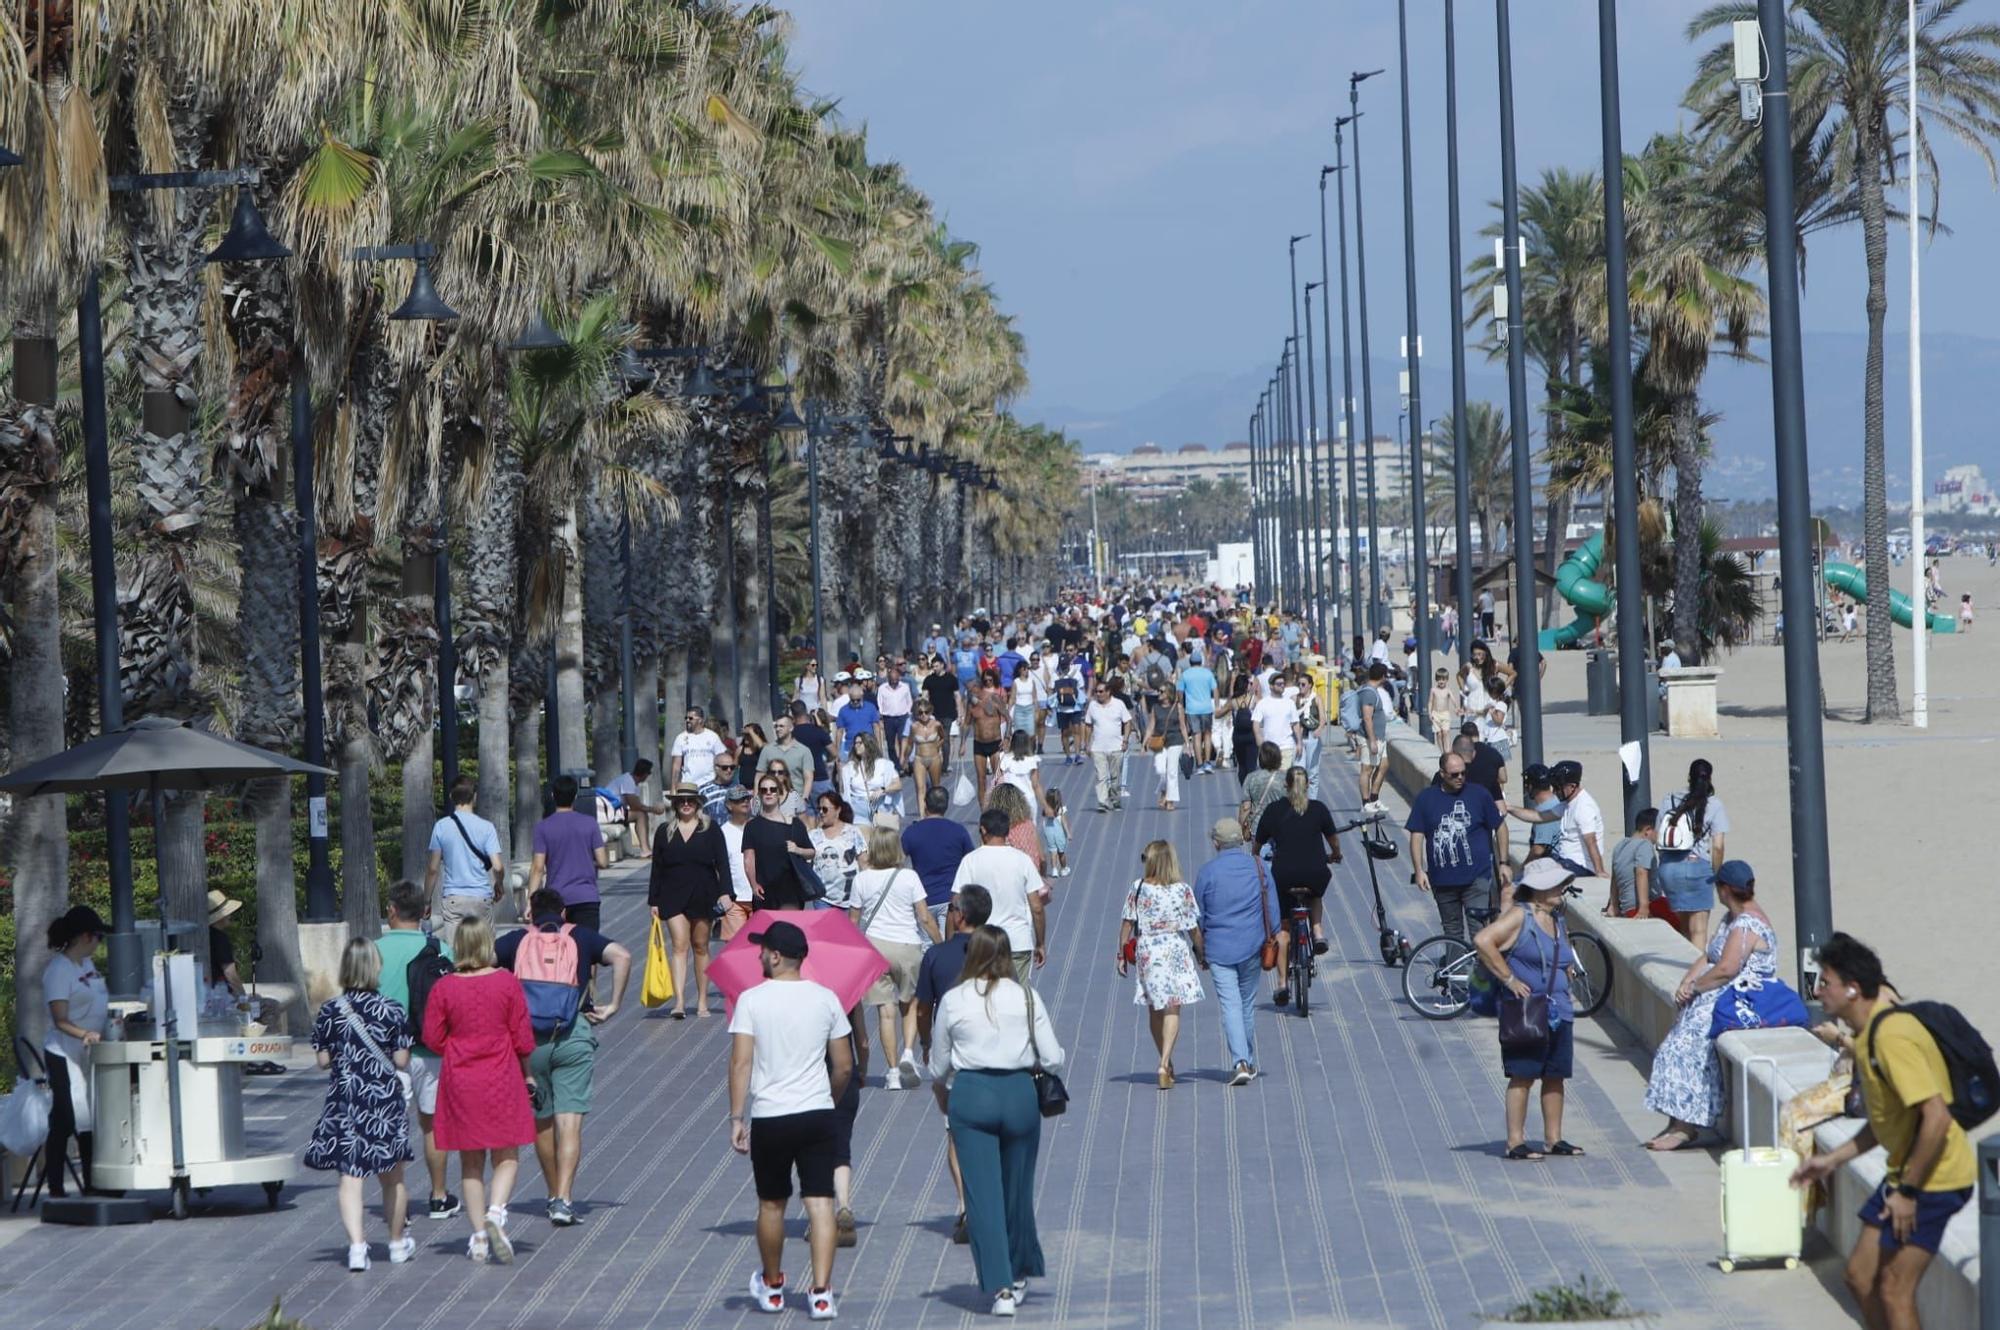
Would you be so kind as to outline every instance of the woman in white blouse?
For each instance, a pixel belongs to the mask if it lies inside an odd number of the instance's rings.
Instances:
[[[1008,934],[989,924],[972,931],[959,983],[941,999],[933,1019],[930,1067],[940,1108],[946,1112],[963,1177],[966,1219],[980,1285],[992,1297],[995,1315],[1013,1315],[1029,1278],[1044,1275],[1044,1264],[1033,1213],[1034,1179],[1041,1121],[1032,1067],[1059,1070],[1065,1058],[1044,1005],[1015,980]]]
[[[863,734],[855,738],[849,757],[839,765],[841,792],[855,812],[857,822],[869,818],[874,812],[884,810],[895,811],[897,800],[893,798],[902,788],[901,778],[893,763],[885,758],[872,735]]]
[[[52,954],[42,975],[43,996],[48,1008],[49,1028],[44,1040],[45,1066],[52,1102],[44,1156],[49,1196],[66,1195],[68,1141],[72,1135],[78,1142],[81,1179],[87,1192],[92,1186],[93,1133],[91,1048],[103,1038],[108,1016],[108,993],[92,957],[109,928],[88,906],[75,906],[48,926],[47,941]]]

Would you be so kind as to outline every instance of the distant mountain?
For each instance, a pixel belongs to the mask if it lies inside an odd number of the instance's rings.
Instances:
[[[1267,380],[1257,371],[1237,375],[1201,374],[1150,400],[1118,410],[1084,409],[1058,404],[1032,404],[1025,413],[1066,431],[1089,451],[1127,452],[1148,441],[1169,449],[1193,441],[1215,446],[1245,437],[1247,412]],[[1938,333],[1925,338],[1926,473],[1935,477],[1950,465],[1975,463],[2000,480],[2000,430],[1994,429],[1991,393],[2000,380],[2000,339]],[[1825,506],[1852,505],[1861,499],[1862,399],[1866,344],[1862,334],[1816,333],[1805,336],[1807,423],[1815,504]],[[1775,491],[1770,377],[1767,363],[1719,360],[1710,369],[1704,396],[1708,408],[1722,414],[1706,490],[1715,499],[1769,498]],[[1885,429],[1891,499],[1908,500],[1908,339],[1891,334],[1885,345]],[[1506,401],[1505,367],[1477,356],[1467,364],[1468,395],[1475,400]],[[1426,414],[1434,418],[1449,410],[1449,364],[1435,353],[1425,363]],[[1375,401],[1376,433],[1393,438],[1398,412],[1392,377]],[[1531,366],[1530,396],[1539,400],[1541,387]]]

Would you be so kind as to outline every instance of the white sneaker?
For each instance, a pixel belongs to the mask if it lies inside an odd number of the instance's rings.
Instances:
[[[837,1319],[838,1314],[836,1298],[829,1288],[808,1293],[808,1309],[810,1319],[816,1321],[827,1321]]]
[[[884,1091],[893,1092],[904,1089],[899,1069],[892,1068],[885,1072],[883,1087]]]
[[[371,1266],[369,1247],[365,1242],[358,1244],[350,1244],[348,1251],[347,1268],[350,1272],[366,1272]]]
[[[1013,1280],[1012,1289],[1017,1304],[1024,1302],[1027,1296],[1029,1284],[1027,1278]]]
[[[898,1062],[898,1070],[902,1078],[903,1088],[908,1089],[916,1088],[920,1083],[920,1074],[913,1051],[905,1048]]]
[[[778,1285],[766,1284],[759,1269],[753,1271],[749,1286],[751,1295],[759,1311],[766,1313],[781,1313],[784,1309],[785,1296],[782,1274]]]
[[[506,1231],[506,1211],[498,1207],[489,1207],[485,1218],[485,1234],[487,1238],[492,1260],[502,1264],[510,1264],[514,1256],[514,1247]]]
[[[472,1263],[487,1264],[491,1256],[488,1241],[484,1233],[470,1235],[468,1242],[467,1254]]]
[[[416,1247],[415,1238],[406,1235],[403,1239],[390,1242],[388,1249],[389,1258],[392,1264],[408,1263],[413,1257]]]
[[[1017,1313],[1017,1298],[1013,1289],[1002,1289],[995,1297],[991,1309],[993,1315],[1003,1317],[1014,1317]]]

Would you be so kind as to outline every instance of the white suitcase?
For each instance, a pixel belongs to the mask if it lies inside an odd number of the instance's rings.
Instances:
[[[1781,1262],[1786,1270],[1797,1267],[1802,1246],[1805,1192],[1792,1186],[1789,1179],[1800,1163],[1795,1151],[1778,1144],[1778,1108],[1773,1097],[1770,1147],[1753,1147],[1747,1144],[1751,1136],[1748,1120],[1750,1068],[1762,1061],[1777,1066],[1774,1058],[1760,1057],[1746,1061],[1739,1118],[1746,1146],[1723,1154],[1720,1174],[1723,1253],[1718,1266],[1726,1274],[1744,1262]]]

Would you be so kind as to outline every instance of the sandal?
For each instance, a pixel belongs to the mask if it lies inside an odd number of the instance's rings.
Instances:
[[[1564,1140],[1560,1140],[1547,1146],[1545,1153],[1549,1156],[1562,1157],[1583,1157],[1586,1153],[1583,1149]]]
[[[1511,1148],[1505,1153],[1504,1158],[1509,1161],[1541,1161],[1545,1155],[1524,1142]]]
[[[1658,1153],[1673,1152],[1693,1144],[1697,1134],[1676,1129],[1672,1129],[1661,1133],[1650,1141],[1645,1143],[1644,1148]],[[1673,1144],[1660,1144],[1672,1138]]]

